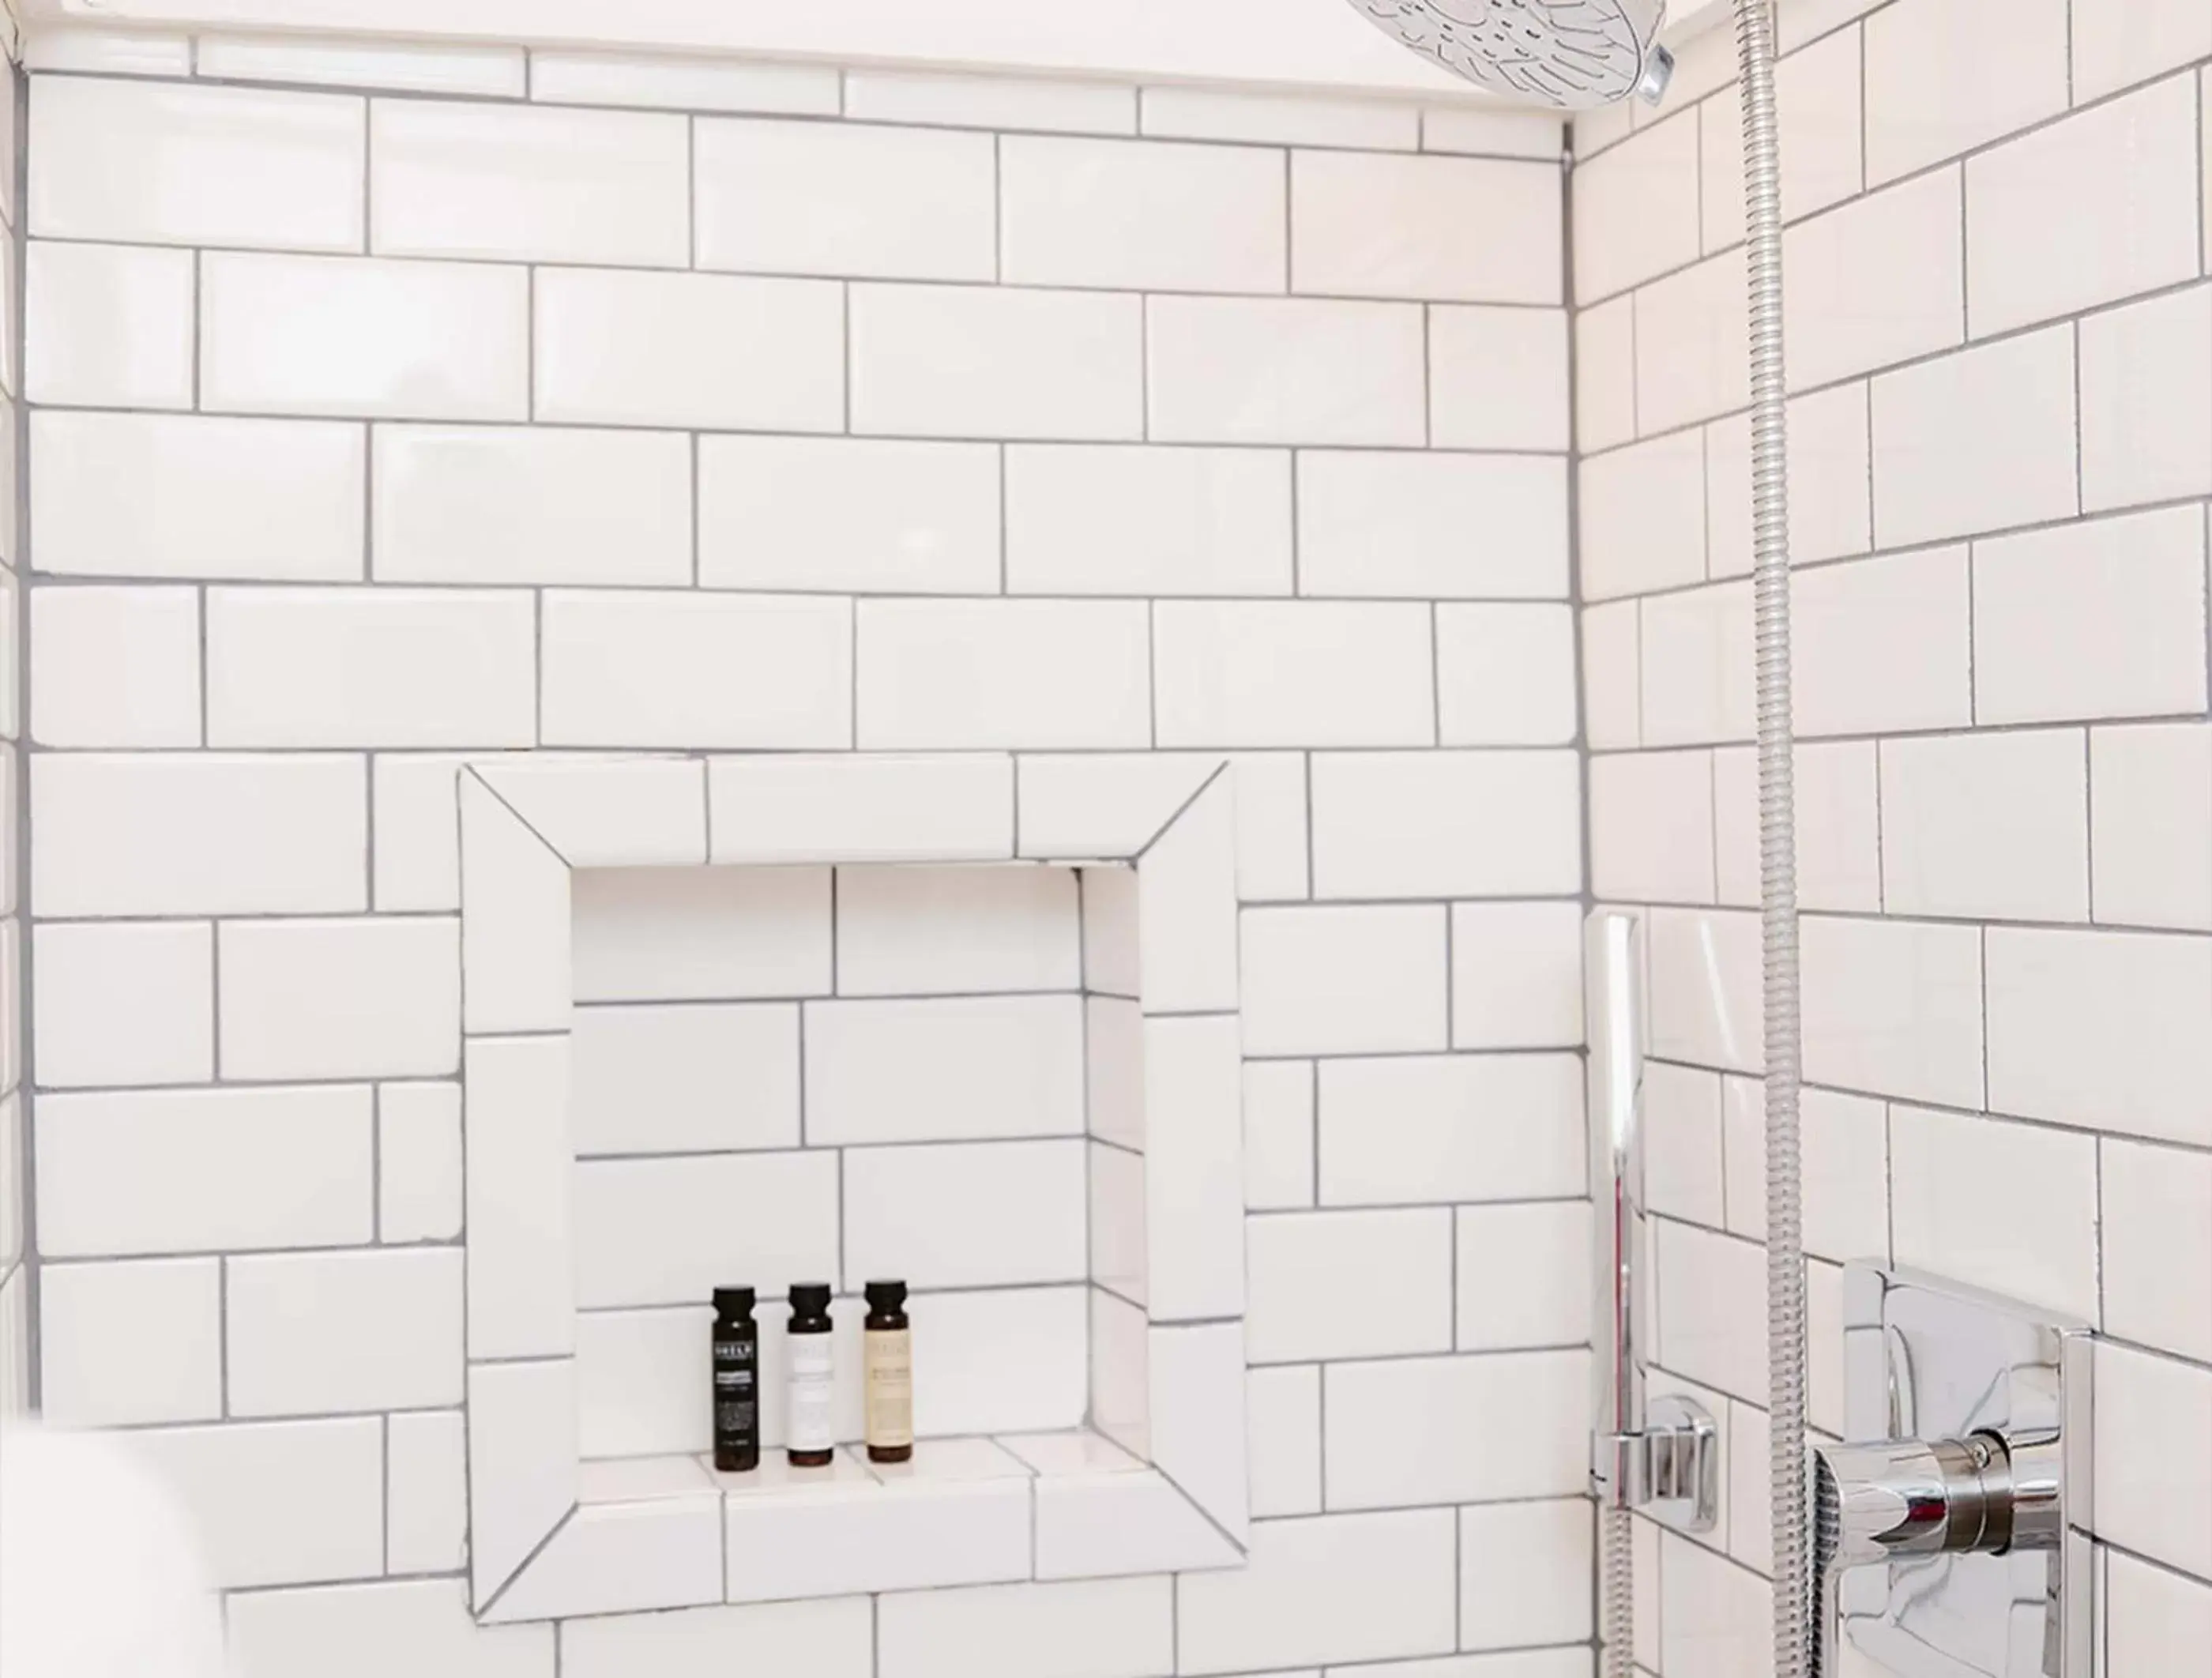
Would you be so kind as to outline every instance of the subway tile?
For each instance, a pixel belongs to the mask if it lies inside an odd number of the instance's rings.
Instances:
[[[1974,544],[1973,590],[1975,716],[1983,724],[2202,711],[2207,697],[2203,521],[2197,508],[2190,507],[2077,525]]]
[[[1891,1255],[1892,1173],[1888,1105],[1878,1100],[1811,1089],[1803,1095],[1802,1145],[1805,1182],[1804,1239],[1808,1252],[1837,1262]],[[1765,1170],[1765,1141],[1763,1090],[1750,1079],[1726,1079],[1727,1226],[1729,1231],[1763,1243],[1767,1237]]]
[[[1079,1134],[1084,1130],[1083,1013],[1079,999],[1068,995],[912,1000],[843,1000],[806,1005],[807,1140],[812,1146]]]
[[[852,1152],[846,1155],[842,1193],[844,1258],[848,1280],[895,1274],[923,1289],[1085,1280],[1086,1273],[1084,1218],[1085,1181],[1084,1142],[1069,1140],[957,1144]]]
[[[1989,1103],[1996,1110],[2123,1134],[2203,1145],[2212,1142],[2212,1118],[2195,1095],[2212,1075],[2212,1042],[2194,1024],[2212,1002],[2212,942],[2189,936],[1991,927],[1986,934],[1988,967]]]
[[[1796,398],[1786,407],[1790,550],[1792,565],[1863,554],[1872,546],[1872,501],[1868,386],[1857,382]],[[1747,412],[1714,422],[1705,430],[1709,571],[1715,577],[1750,574],[1754,562],[1750,419]]]
[[[1152,739],[1148,608],[1136,602],[869,600],[858,605],[857,744],[865,749],[1142,747]]]
[[[2098,1175],[2104,1328],[2118,1337],[2202,1360],[2212,1353],[2212,1159],[2197,1153],[2105,1138],[2101,1142]]]
[[[30,777],[32,821],[48,838],[32,864],[31,897],[37,912],[46,916],[343,912],[366,908],[367,789],[362,759],[340,756],[52,754],[33,759]]]
[[[1583,1101],[1580,1071],[1568,1055],[1405,1055],[1323,1061],[1318,1064],[1318,1194],[1323,1206],[1348,1206],[1540,1200],[1577,1195],[1583,1185]]]
[[[704,595],[684,591],[548,593],[540,609],[543,698],[538,729],[546,744],[590,746],[820,749],[848,745],[854,727],[850,601],[794,596]]]
[[[840,109],[840,76],[834,66],[793,63],[746,62],[712,58],[533,50],[530,54],[529,97],[543,103],[659,107],[689,111],[753,112],[836,116]]]
[[[2212,730],[2200,723],[2094,728],[2090,734],[2092,917],[2102,922],[2212,931]]]
[[[449,1249],[236,1258],[227,1262],[224,1340],[231,1413],[240,1417],[416,1408],[458,1403],[463,1396],[463,1255]]]
[[[220,1259],[199,1258],[119,1263],[47,1264],[41,1271],[41,1414],[56,1428],[81,1428],[216,1420],[224,1414]]]
[[[1123,84],[1055,78],[1033,80],[996,75],[969,75],[884,70],[855,70],[844,75],[844,114],[869,119],[1024,131],[1133,134],[1137,122],[1137,89]]]
[[[1499,109],[1485,101],[1475,105],[1431,105],[1422,111],[1421,146],[1424,151],[1484,155],[1522,157],[1553,161],[1561,156],[1566,140],[1560,116],[1548,111]]]
[[[707,1383],[695,1378],[699,1344],[711,1331],[713,1308],[704,1303],[669,1308],[631,1310],[595,1310],[579,1314],[576,1327],[576,1359],[578,1449],[585,1462],[619,1467],[626,1458],[702,1455],[711,1448],[714,1433],[713,1401]],[[764,1341],[781,1325],[763,1324]]]
[[[1419,112],[1416,107],[1400,103],[1163,85],[1141,89],[1141,131],[1148,136],[1411,151],[1419,144]]]
[[[1702,751],[1601,755],[1588,762],[1591,889],[1601,899],[1641,903],[1709,903],[1716,901],[1716,799],[1712,754]]]
[[[1960,171],[1942,170],[1850,202],[1789,229],[1784,257],[1796,282],[1787,299],[1784,352],[1792,387],[1805,389],[1955,346],[1965,340],[1965,274]]]
[[[629,112],[550,110],[458,101],[378,99],[370,104],[370,246],[381,254],[682,266],[690,260],[690,125],[681,118]]]
[[[850,429],[860,433],[1066,440],[1136,439],[1144,429],[1143,329],[1140,300],[1107,293],[858,283],[849,288]]]
[[[128,1442],[132,1454],[180,1503],[200,1534],[208,1574],[218,1589],[354,1579],[374,1576],[382,1568],[382,1421],[373,1416],[335,1420],[136,1431]]]
[[[2109,1550],[2104,1553],[2107,1570],[2104,1589],[2108,1673],[2154,1670],[2173,1650],[2203,1646],[2212,1635],[2212,1589],[2184,1576]]]
[[[1971,1116],[1934,1112],[1899,1105],[1891,1110],[1893,1219],[1897,1262],[2053,1308],[2093,1322],[2099,1314],[2097,1139]],[[1986,1187],[1989,1195],[1960,1197],[1956,1185],[1970,1181]],[[2033,1227],[2023,1225],[2012,1209],[2033,1207]]]
[[[1572,1047],[1582,1043],[1581,910],[1578,903],[1498,903],[1453,904],[1450,926],[1451,1041],[1456,1048]]]
[[[1589,1336],[1592,1234],[1590,1209],[1580,1201],[1543,1205],[1462,1207],[1456,1214],[1455,1343],[1462,1352],[1576,1345]]]
[[[528,277],[520,269],[486,264],[209,252],[200,262],[200,402],[211,411],[483,420],[525,418],[529,398]]]
[[[236,1598],[227,1612],[232,1652],[242,1678],[280,1678],[307,1662],[332,1678],[368,1678],[397,1669],[441,1674],[466,1672],[478,1678],[550,1678],[556,1672],[552,1625],[479,1626],[470,1611],[465,1583],[449,1578],[347,1584],[327,1589],[255,1593]]]
[[[1585,744],[1593,751],[1632,748],[1641,745],[1640,690],[1640,605],[1634,599],[1584,608],[1581,613],[1580,660],[1583,684],[1581,716]]]
[[[1285,450],[1018,444],[1006,450],[1006,582],[1012,593],[1185,595],[1288,594],[1293,587],[1291,462]]]
[[[1568,593],[1567,467],[1564,461],[1527,456],[1303,450],[1297,457],[1297,581],[1301,593],[1316,595],[1559,599]]]
[[[37,236],[185,245],[251,246],[322,251],[359,251],[363,246],[364,101],[356,97],[46,76],[30,91],[28,229]]]
[[[869,754],[750,756],[710,761],[708,786],[715,862],[797,862],[831,855],[861,860],[875,856],[894,860],[920,849],[937,857],[998,860],[1012,855],[1015,814],[1014,760],[999,754]]]
[[[1634,439],[1638,433],[1636,409],[1634,297],[1624,293],[1605,302],[1573,312],[1575,344],[1573,394],[1576,447],[1584,457],[1594,455]]]
[[[696,264],[701,268],[869,277],[989,281],[997,258],[993,137],[986,135],[812,121],[702,120],[696,124]]]
[[[1411,304],[1309,299],[1232,299],[1155,295],[1146,301],[1148,435],[1163,441],[1420,447],[1425,441],[1423,312]]]
[[[1759,984],[1759,927],[1756,915],[1741,912],[1654,908],[1644,915],[1649,968],[1649,1051],[1656,1056],[1750,1073],[1759,1069],[1763,1051]]]
[[[1791,693],[1797,731],[1804,736],[1967,727],[1975,718],[1969,685],[1975,653],[1969,641],[1973,623],[1966,550],[1954,547],[1881,557],[1796,574],[1791,590],[1799,624]],[[1884,671],[1884,681],[1872,684],[1863,679],[1871,660]]]
[[[62,748],[197,746],[201,744],[200,610],[197,593],[190,588],[41,587],[31,591],[28,644],[32,653],[29,690],[31,739],[40,745]]]
[[[824,994],[832,988],[831,882],[827,868],[759,870],[661,866],[640,869],[586,869],[573,876],[574,994],[577,1003],[730,1000]]]
[[[1586,1428],[1581,1401],[1589,1381],[1589,1354],[1577,1350],[1334,1364],[1325,1370],[1324,1453],[1326,1499],[1331,1510],[1385,1507],[1431,1500],[1456,1503],[1568,1495],[1583,1490],[1588,1474]]]
[[[206,607],[208,738],[212,745],[240,747],[529,745],[537,737],[535,611],[531,598],[520,593],[226,588],[210,592]]]
[[[842,996],[890,995],[1078,989],[1082,981],[1076,879],[1073,872],[1056,868],[906,866],[840,868],[836,908],[837,988]]]
[[[498,98],[520,98],[526,89],[526,56],[522,47],[495,45],[408,43],[223,34],[199,36],[194,46],[195,70],[201,77],[234,81],[304,82]]]
[[[1966,167],[1968,317],[1976,337],[2007,330],[2197,277],[2200,244],[2197,92],[2193,78],[2181,75],[1971,158]]]
[[[2212,1401],[2212,1372],[2104,1341],[2095,1347],[2097,1432],[2094,1442],[2097,1499],[2094,1517],[2099,1536],[2150,1560],[2198,1575],[2212,1572],[2212,1434],[2202,1424]]]
[[[1904,545],[2069,517],[2080,508],[2074,462],[2075,373],[2071,327],[2061,326],[1973,349],[1876,378],[1872,386],[1875,540],[1881,546]]]
[[[837,1162],[829,1152],[803,1152],[586,1162],[576,1168],[576,1304],[582,1309],[691,1303],[707,1298],[714,1286],[735,1275],[753,1278],[764,1292],[777,1292],[791,1282],[836,1275]]]
[[[1747,582],[1740,581],[1645,599],[1641,605],[1640,672],[1642,732],[1647,747],[1746,740],[1754,733],[1753,593]]]
[[[653,274],[586,269],[537,271],[532,383],[536,417],[541,421],[815,432],[842,429],[845,413],[844,303],[842,288],[830,282],[696,274]]]
[[[603,1616],[568,1620],[560,1626],[562,1669],[576,1678],[616,1678],[644,1669],[670,1678],[712,1678],[736,1662],[759,1662],[772,1667],[802,1667],[825,1678],[869,1678],[873,1669],[873,1608],[866,1597],[843,1597],[735,1607],[702,1607],[670,1613]]]
[[[1579,305],[1596,301],[1692,262],[1700,254],[1699,120],[1693,107],[1660,122],[1576,166],[1572,198],[1575,295]]]
[[[1288,270],[1285,168],[1280,154],[1255,149],[1011,135],[999,140],[1000,278],[1008,283],[1182,291],[1282,292]]]
[[[1442,911],[1426,906],[1275,909],[1244,912],[1241,931],[1246,1053],[1264,1055],[1439,1049],[1446,1045],[1446,931]]]
[[[1436,622],[1440,743],[1448,745],[1565,745],[1572,743],[1578,726],[1574,681],[1574,617],[1567,605],[1438,605]]]
[[[39,977],[31,996],[33,1043],[40,1084],[48,1089],[210,1082],[215,1074],[212,930],[206,922],[143,922],[140,923],[47,923],[33,929],[33,963]]]
[[[2202,495],[2212,489],[2212,288],[2201,287],[2087,316],[2079,322],[2082,506],[2089,512]]]
[[[385,1085],[378,1090],[378,1230],[380,1239],[389,1243],[451,1240],[462,1234],[463,1191],[460,1087],[456,1082]]]
[[[681,435],[472,426],[379,426],[372,440],[374,540],[372,570],[378,582],[688,584],[692,579],[690,447]]]
[[[1312,804],[1316,896],[1322,897],[1506,897],[1572,893],[1579,889],[1580,764],[1570,752],[1457,752],[1323,754],[1312,761]]]
[[[53,1258],[350,1244],[369,1240],[372,1218],[370,1092],[365,1085],[321,1088],[47,1095],[37,1103],[37,1189],[41,1249]]]
[[[194,258],[187,252],[149,247],[33,240],[26,246],[25,377],[28,398],[40,403],[147,409],[188,409],[193,405]]]
[[[1790,52],[1775,70],[1778,120],[1788,125],[1792,141],[1782,160],[1781,192],[1785,217],[1793,221],[1859,194],[1863,187],[1863,103],[1862,42],[1857,29],[1839,29],[1803,49]],[[1735,100],[1718,101],[1732,112]]]
[[[1688,429],[1583,459],[1577,465],[1581,597],[1591,601],[1697,582],[1706,575],[1706,487],[1703,433]]]
[[[768,436],[703,436],[698,441],[698,581],[706,587],[908,593],[995,593],[1000,587],[1000,453],[990,444]],[[867,495],[849,493],[856,482],[871,486]]]
[[[1246,1227],[1249,1297],[1245,1325],[1249,1359],[1256,1365],[1449,1351],[1453,1337],[1452,1212],[1446,1207],[1388,1210],[1285,1213],[1248,1219]],[[1364,1280],[1384,1274],[1394,1279],[1389,1293],[1377,1297]]]
[[[453,918],[369,917],[327,921],[260,920],[226,923],[219,933],[220,1057],[224,1079],[266,1080],[454,1074],[459,1071],[460,974],[459,924]]]
[[[2087,921],[2089,898],[2087,742],[2081,730],[2054,730],[1885,740],[1881,746],[1881,801],[1884,909],[1892,914],[2042,921]]]
[[[1747,285],[1744,253],[1738,248],[1721,254],[1644,286],[1636,295],[1635,368],[1638,427],[1648,432],[1668,430],[1741,407],[1749,401]]]
[[[893,1590],[1025,1578],[1030,1569],[1030,1494],[1027,1478],[1008,1477],[933,1489],[933,1495],[778,1500],[773,1495],[730,1499],[726,1514],[728,1590],[741,1599],[844,1594],[876,1587]]]
[[[465,1222],[471,1245],[467,1273],[467,1351],[472,1359],[556,1358],[556,1362],[510,1365],[493,1374],[477,1365],[471,1384],[490,1381],[495,1397],[471,1390],[471,1432],[500,1426],[513,1417],[495,1414],[493,1404],[540,1415],[554,1400],[530,1396],[538,1388],[572,1389],[578,1296],[574,1238],[576,1169],[564,1099],[568,1086],[568,1043],[561,1034],[522,1037],[471,1036],[465,1052]],[[517,1459],[527,1462],[536,1444],[534,1424],[514,1442]],[[480,1466],[476,1485],[488,1484]]]
[[[1571,447],[1566,313],[1553,310],[1437,305],[1428,310],[1429,440],[1437,447],[1559,451]]]
[[[2069,91],[2069,0],[1910,0],[1910,3],[1881,10],[1864,25],[1867,177],[1870,185],[1885,182],[2016,131],[2067,107]]]
[[[1974,927],[1811,916],[1803,923],[1805,1068],[1808,1079],[1843,1088],[1974,1109],[1983,1103],[1983,966],[1980,931]]]
[[[800,1139],[798,1008],[790,1005],[670,1004],[584,1008],[573,1018],[571,1122],[579,1155],[706,1152],[798,1146]]]
[[[1794,753],[1799,894],[1802,906],[1814,909],[1875,911],[1881,908],[1877,749],[1874,740],[1800,745]],[[1751,748],[1731,748],[1713,754],[1718,898],[1724,904],[1749,907],[1759,903],[1760,869],[1756,754]]]
[[[565,1357],[550,1360],[477,1364],[470,1371],[467,1444],[470,1456],[471,1559],[480,1598],[488,1602],[500,1580],[514,1575],[574,1505],[579,1476],[574,1455],[574,1360]]]
[[[2071,9],[2071,62],[2074,102],[2081,104],[2212,55],[2212,18],[2187,0],[2134,0],[2116,7],[2075,0]]]
[[[30,423],[31,535],[41,572],[80,575],[349,581],[363,575],[366,450],[362,426],[323,422],[41,411]],[[112,494],[118,481],[134,484],[131,496]]]
[[[1692,1671],[1705,1678],[1753,1678],[1770,1665],[1772,1633],[1771,1588],[1765,1578],[1692,1541],[1662,1533],[1660,1541],[1660,1642],[1664,1671]]]
[[[1595,1535],[1589,1510],[1577,1498],[1527,1505],[1462,1509],[1459,1517],[1462,1645],[1477,1649],[1519,1650],[1523,1652],[1422,1663],[1427,1678],[1589,1678],[1593,1656],[1583,1649],[1535,1649],[1535,1644],[1583,1643],[1591,1635],[1590,1594],[1578,1588],[1595,1566]],[[1380,1669],[1370,1669],[1363,1678],[1389,1678]],[[1416,1678],[1416,1671],[1400,1668],[1403,1678]]]
[[[1429,611],[1415,603],[1163,603],[1151,611],[1158,745],[1250,747],[1426,745],[1435,739],[1434,690]]]
[[[1565,196],[1556,167],[1541,162],[1299,149],[1291,160],[1291,283],[1297,292],[1526,304],[1558,304],[1563,301],[1562,243]],[[1500,227],[1514,229],[1508,239],[1492,236]]]
[[[1091,1291],[1079,1285],[934,1294],[921,1304],[921,1334],[933,1349],[937,1374],[916,1392],[915,1430],[924,1438],[965,1434],[1049,1432],[1079,1427],[1085,1416],[1087,1322]],[[860,1434],[860,1395],[855,1383],[850,1437]],[[844,1361],[848,1368],[860,1361],[857,1332]],[[1009,1359],[1006,1348],[1021,1347],[1021,1356]]]
[[[1315,1204],[1316,1116],[1315,1067],[1310,1062],[1248,1062],[1243,1072],[1243,1161],[1247,1207],[1253,1210],[1297,1209]]]
[[[1024,1583],[885,1596],[878,1605],[878,1670],[883,1678],[1141,1678],[1166,1670],[1172,1663],[1174,1601],[1171,1580],[1155,1577],[1044,1584]]]
[[[104,27],[62,27],[40,30],[39,40],[21,43],[21,61],[26,69],[35,71],[58,70],[88,74],[120,74],[180,79],[191,76],[194,42],[190,36],[157,30],[111,31]]]
[[[1247,1377],[1248,1414],[1247,1430],[1250,1460],[1252,1513],[1255,1517],[1316,1514],[1322,1510],[1321,1368],[1317,1365],[1286,1365],[1251,1370]]]
[[[1767,1349],[1764,1333],[1765,1256],[1762,1246],[1685,1225],[1662,1220],[1653,1231],[1660,1330],[1659,1359],[1669,1371],[1735,1397],[1764,1398],[1767,1392]]]
[[[1716,1228],[1728,1226],[1723,1079],[1717,1073],[1660,1061],[1646,1063],[1643,1088],[1647,1139],[1647,1205],[1653,1213]]]
[[[471,778],[503,802],[528,832],[515,836],[584,867],[692,867],[705,861],[707,851],[704,765],[692,759],[663,754],[642,757],[549,754],[545,759],[495,754],[477,759]]]

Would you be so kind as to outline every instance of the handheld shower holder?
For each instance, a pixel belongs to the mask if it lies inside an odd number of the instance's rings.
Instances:
[[[1825,1658],[1847,1637],[1860,1653],[1903,1678],[2091,1678],[2090,1330],[2073,1320],[1917,1273],[1856,1263],[1846,1270],[1844,1340],[1847,1434],[1855,1443],[1814,1447],[1816,1645]]]
[[[1717,1524],[1719,1505],[1720,1441],[1717,1424],[1702,1405],[1686,1396],[1670,1395],[1650,1397],[1644,1402],[1644,1426],[1636,1432],[1593,1435],[1592,1493],[1601,1507],[1639,1510],[1687,1532],[1708,1532]]]

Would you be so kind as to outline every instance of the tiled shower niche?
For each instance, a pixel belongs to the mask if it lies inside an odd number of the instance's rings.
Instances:
[[[1069,830],[1018,844],[1010,758],[859,757],[520,764],[461,772],[471,1568],[479,1615],[501,1620],[1036,1578],[1060,1578],[1238,1564],[1245,1542],[1240,1060],[1231,785],[1218,761],[1101,767]],[[785,1286],[827,1279],[838,1292],[840,1457],[830,1470],[782,1468]],[[912,1465],[871,1467],[859,1449],[860,1285],[891,1274],[913,1288],[917,1450]],[[743,1476],[711,1472],[705,1355],[711,1288],[738,1281],[761,1291],[763,1468]]]

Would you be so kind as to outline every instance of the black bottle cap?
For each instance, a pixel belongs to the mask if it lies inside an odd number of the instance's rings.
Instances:
[[[789,1292],[789,1302],[793,1313],[811,1316],[826,1314],[832,1298],[832,1289],[827,1283],[795,1283],[791,1286]]]
[[[872,1310],[891,1311],[901,1308],[906,1301],[908,1288],[903,1280],[869,1280],[865,1286],[865,1295],[867,1304]]]
[[[755,1288],[749,1286],[715,1287],[713,1293],[714,1307],[718,1315],[743,1317],[750,1316],[755,1309],[757,1295]]]

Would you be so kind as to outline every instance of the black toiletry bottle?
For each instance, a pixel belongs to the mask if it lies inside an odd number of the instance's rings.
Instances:
[[[864,1328],[865,1442],[870,1461],[888,1463],[908,1462],[913,1455],[911,1335],[905,1305],[908,1289],[903,1280],[888,1280],[867,1281],[864,1290],[869,1309]]]
[[[712,1361],[714,1465],[719,1471],[743,1471],[756,1468],[759,1462],[758,1333],[753,1315],[757,1295],[751,1286],[716,1288],[714,1292],[715,1317],[712,1331]]]
[[[832,1324],[829,1311],[832,1288],[823,1283],[793,1284],[789,1290],[787,1438],[786,1450],[792,1466],[822,1467],[833,1461],[835,1438],[833,1383]]]

